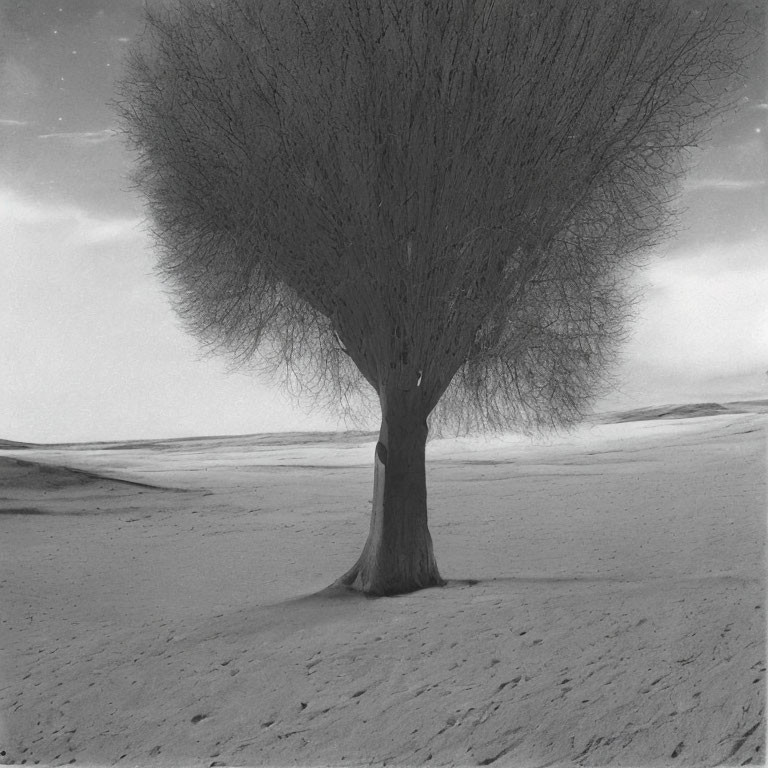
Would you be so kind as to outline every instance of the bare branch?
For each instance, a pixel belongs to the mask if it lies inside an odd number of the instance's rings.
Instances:
[[[727,5],[688,11],[683,3],[546,0],[499,3],[488,0],[316,0],[229,0],[219,3],[183,2],[148,11],[146,32],[129,57],[118,106],[127,135],[139,158],[136,184],[147,199],[161,254],[159,269],[188,328],[213,349],[224,349],[237,363],[286,376],[291,387],[357,409],[388,387],[419,388],[425,418],[459,429],[547,426],[578,420],[605,382],[631,312],[627,275],[675,224],[673,205],[689,149],[703,138],[712,120],[731,105],[721,97],[756,39]]]

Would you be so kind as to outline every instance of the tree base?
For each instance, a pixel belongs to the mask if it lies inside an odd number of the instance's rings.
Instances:
[[[366,567],[366,563],[362,562],[365,556],[365,552],[353,567],[333,583],[333,587],[342,587],[355,590],[370,596],[391,596],[409,593],[428,588],[445,586],[447,582],[441,577],[433,558],[432,566],[418,573],[386,572],[376,568]]]

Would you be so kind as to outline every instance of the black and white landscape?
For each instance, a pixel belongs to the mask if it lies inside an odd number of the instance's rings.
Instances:
[[[765,764],[768,199],[765,2],[749,0],[0,0],[0,765],[181,766],[708,766]]]
[[[303,433],[47,446],[4,443],[0,463],[0,580],[3,636],[0,738],[6,763],[153,765],[756,765],[765,762],[765,401],[612,414],[547,443],[520,438],[432,440],[427,449],[431,531],[446,587],[378,600],[327,588],[356,558],[368,530],[374,434]]]

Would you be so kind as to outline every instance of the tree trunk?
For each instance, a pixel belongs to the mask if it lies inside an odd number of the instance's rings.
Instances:
[[[419,386],[406,391],[389,386],[381,395],[382,421],[374,460],[375,464],[374,485],[370,531],[361,556],[352,568],[335,583],[374,595],[390,595],[410,592],[426,587],[441,586],[445,583],[438,572],[427,522],[427,501],[425,467],[425,449],[428,430]]]

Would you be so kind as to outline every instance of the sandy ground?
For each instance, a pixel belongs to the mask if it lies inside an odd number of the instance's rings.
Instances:
[[[439,566],[449,585],[401,597],[376,599],[321,591],[355,561],[367,535],[374,435],[292,435],[23,448],[7,442],[0,454],[0,764],[221,765],[757,765],[765,763],[766,415],[732,410],[705,418],[668,418],[600,424],[543,444],[519,439],[434,441],[428,448],[431,527]]]

